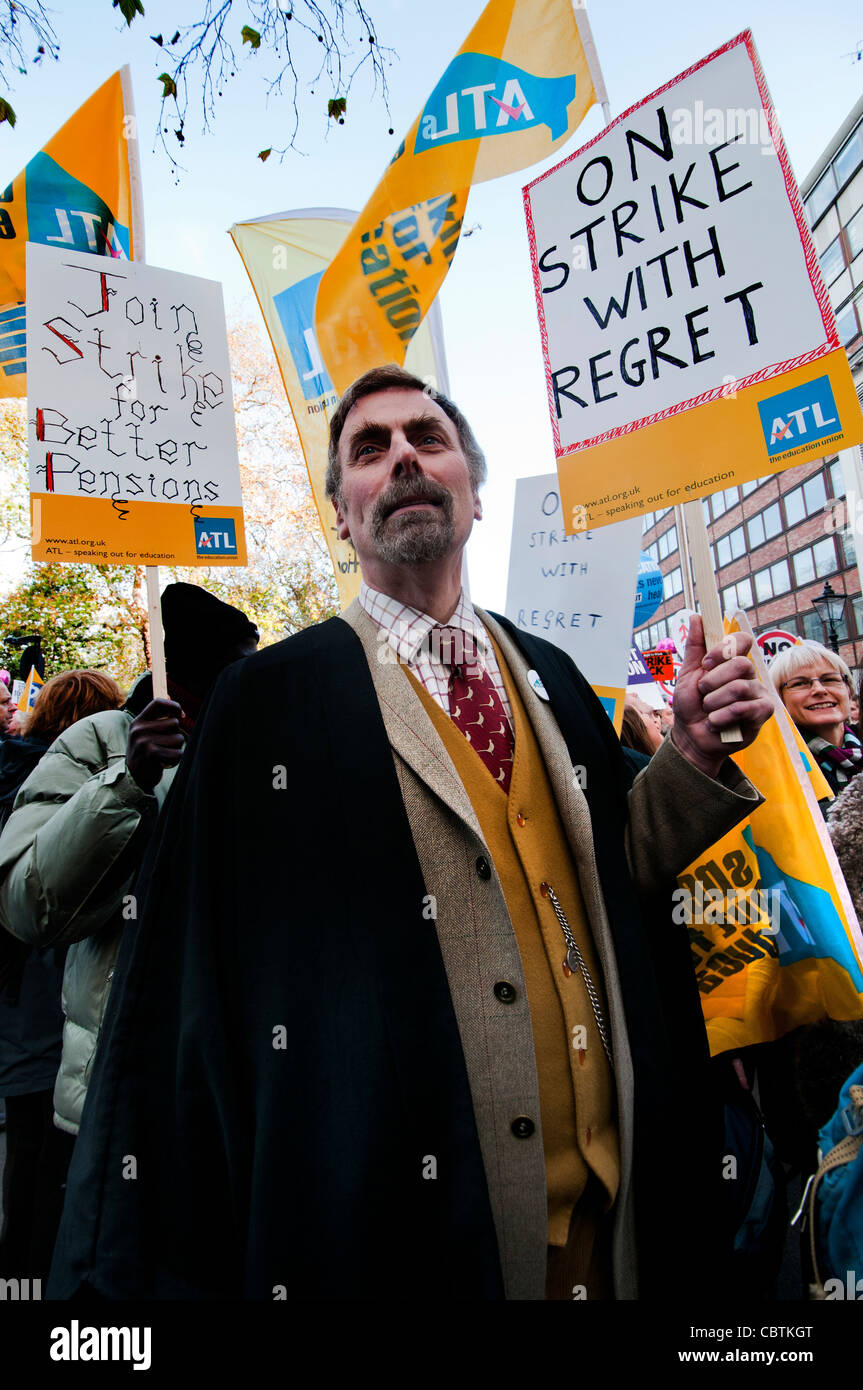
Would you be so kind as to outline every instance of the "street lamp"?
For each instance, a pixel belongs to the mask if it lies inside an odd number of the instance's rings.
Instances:
[[[817,610],[829,644],[834,653],[839,654],[839,639],[836,627],[843,620],[846,600],[846,596],[844,592],[837,594],[827,580],[821,595],[813,599],[813,605]]]

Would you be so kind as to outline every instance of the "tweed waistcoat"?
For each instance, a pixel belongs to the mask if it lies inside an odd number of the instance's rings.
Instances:
[[[497,645],[496,652],[512,709],[515,729],[515,752],[509,796],[503,792],[452,720],[416,681],[415,686],[465,786],[497,870],[516,937],[524,971],[537,1061],[548,1200],[548,1243],[566,1245],[572,1212],[593,1170],[605,1193],[607,1206],[612,1205],[619,1183],[619,1153],[614,1086],[582,976],[563,970],[567,944],[548,898],[540,890],[540,884],[552,884],[599,993],[604,1016],[608,1018],[599,966],[587,921],[577,876],[534,731]]]

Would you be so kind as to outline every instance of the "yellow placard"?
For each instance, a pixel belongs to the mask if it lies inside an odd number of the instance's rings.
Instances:
[[[34,560],[106,564],[186,565],[247,565],[242,507],[232,506],[197,506],[190,508],[165,503],[136,500],[133,507],[109,498],[67,496],[43,492],[30,494]]]
[[[745,483],[809,458],[820,457],[863,441],[863,418],[845,350],[840,347],[806,365],[595,446],[560,458],[558,468],[563,512],[567,534],[689,501],[713,492]],[[836,416],[821,408],[819,426],[811,411],[797,409],[802,426],[814,426],[815,439],[799,434],[799,444],[772,455],[768,451],[769,438],[784,426],[797,430],[797,421],[780,402],[789,391],[817,384],[812,400],[825,399],[823,379],[828,380]]]

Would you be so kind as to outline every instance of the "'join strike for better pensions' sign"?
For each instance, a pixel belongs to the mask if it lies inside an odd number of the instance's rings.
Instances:
[[[218,283],[141,264],[27,244],[28,429],[34,560],[200,565],[247,563],[229,363],[221,288]]]
[[[618,520],[744,482],[863,439],[863,418],[751,34],[747,31],[617,119],[598,138],[525,188],[525,204],[564,514],[568,531]]]

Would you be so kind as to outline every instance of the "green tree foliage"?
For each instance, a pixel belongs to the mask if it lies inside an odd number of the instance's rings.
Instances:
[[[82,565],[40,564],[3,602],[3,627],[0,636],[0,663],[16,675],[21,652],[8,646],[8,637],[41,634],[47,677],[67,669],[84,668],[102,669],[127,685],[141,665],[142,637],[132,626],[131,610],[122,591],[129,585],[132,571]]]

